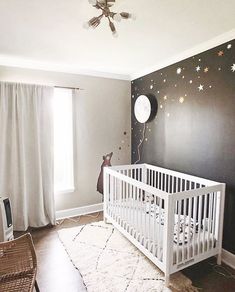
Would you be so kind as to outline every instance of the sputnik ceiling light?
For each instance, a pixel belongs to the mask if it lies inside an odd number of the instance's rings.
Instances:
[[[99,10],[99,9],[103,12],[99,15],[100,16],[94,17],[84,24],[85,29],[86,28],[91,28],[89,27],[95,28],[101,23],[101,19],[105,16],[108,20],[110,28],[113,34],[113,36],[117,36],[117,33],[116,28],[112,20],[119,22],[123,19],[135,19],[135,15],[126,12],[116,13],[117,12],[112,12],[110,9],[113,5],[115,2],[115,0],[88,0],[89,3],[94,7]]]

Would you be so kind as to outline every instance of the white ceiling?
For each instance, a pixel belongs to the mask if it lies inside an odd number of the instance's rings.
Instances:
[[[117,23],[118,38],[113,38],[105,18],[99,27],[94,30],[87,30],[83,29],[83,23],[99,13],[96,9],[91,6],[87,0],[0,0],[0,64],[6,65],[54,70],[76,73],[91,73],[99,75],[113,74],[124,79],[143,71],[177,55],[221,34],[225,33],[235,28],[235,0],[116,0],[113,10],[118,12],[125,11],[133,13],[138,17],[135,21],[129,20]]]

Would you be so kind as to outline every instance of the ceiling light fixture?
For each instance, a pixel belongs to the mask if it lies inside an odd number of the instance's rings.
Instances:
[[[123,19],[135,19],[135,15],[126,12],[116,13],[117,12],[112,12],[110,9],[113,5],[115,2],[115,0],[88,0],[89,3],[94,7],[98,9],[102,10],[102,12],[99,16],[95,17],[94,17],[84,24],[85,29],[86,28],[91,28],[89,27],[96,28],[100,23],[102,18],[104,17],[108,18],[109,26],[113,34],[113,36],[117,36],[117,33],[116,28],[112,20],[119,22]]]

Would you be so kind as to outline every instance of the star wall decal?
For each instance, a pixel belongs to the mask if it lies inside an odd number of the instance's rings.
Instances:
[[[179,100],[180,103],[183,103],[184,101],[184,97],[180,97]]]
[[[235,72],[235,65],[234,63],[231,67],[231,71],[234,72]]]
[[[198,67],[197,65],[196,70],[198,73],[201,69],[201,67],[199,66]]]
[[[221,50],[216,54],[220,57],[224,55],[224,52]]]
[[[200,92],[201,91],[202,91],[204,86],[205,85],[200,84],[198,88]]]
[[[232,45],[230,44],[228,44],[227,47],[228,50],[231,49]]]
[[[209,70],[209,68],[207,67],[205,68],[204,69],[204,73],[207,73]]]
[[[181,74],[182,70],[180,67],[178,68],[177,68],[176,72],[178,73],[176,74]]]

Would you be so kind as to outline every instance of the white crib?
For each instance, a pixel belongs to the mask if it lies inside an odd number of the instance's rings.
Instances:
[[[221,265],[221,258],[223,223],[224,212],[225,184],[204,179],[146,164],[139,164],[137,165],[129,165],[104,168],[104,219],[111,223],[157,266],[164,272],[166,285],[169,286],[170,274],[174,273],[209,257],[217,255],[217,262]]]

